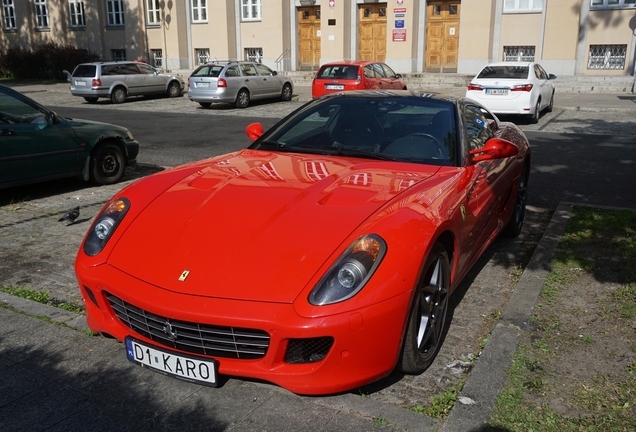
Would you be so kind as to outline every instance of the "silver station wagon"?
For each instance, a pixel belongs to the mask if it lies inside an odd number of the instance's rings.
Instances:
[[[208,63],[197,68],[190,76],[188,82],[188,96],[192,101],[197,102],[204,108],[210,107],[211,103],[218,102],[232,103],[240,109],[248,106],[251,100],[274,98],[279,98],[284,101],[291,101],[293,90],[293,83],[289,77],[281,75],[263,64],[252,62],[237,61],[222,64],[218,63]]]
[[[166,95],[170,97],[179,97],[185,89],[185,81],[181,76],[161,73],[160,71],[145,63],[130,61],[111,61],[79,64],[74,70],[70,78],[71,85],[70,90],[72,95],[83,97],[88,103],[95,103],[100,98],[108,98],[114,103],[123,103],[128,96],[149,95]]]

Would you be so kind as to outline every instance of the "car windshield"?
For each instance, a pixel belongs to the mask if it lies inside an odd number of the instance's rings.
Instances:
[[[328,66],[323,66],[319,71],[316,77],[322,79],[326,79],[330,78],[337,79],[357,79],[359,74],[359,67],[351,65],[332,65]]]
[[[527,79],[529,70],[528,66],[501,66],[486,66],[479,74],[476,78],[518,79]]]
[[[446,101],[414,96],[404,97],[381,96],[375,97],[345,97],[331,98],[311,103],[283,121],[250,147],[256,149],[361,157],[449,166],[457,164],[457,140],[454,104]]]
[[[219,77],[220,74],[224,67],[223,65],[204,65],[199,68],[192,73],[192,76],[200,76],[215,77]]]

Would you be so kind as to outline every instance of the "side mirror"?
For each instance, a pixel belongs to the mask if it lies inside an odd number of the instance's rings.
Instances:
[[[470,150],[469,154],[473,155],[472,160],[474,163],[489,160],[493,160],[502,159],[518,155],[519,151],[518,147],[508,141],[498,138],[491,138],[486,143],[484,147],[479,149]]]
[[[264,130],[262,124],[261,124],[257,122],[251,124],[247,126],[246,131],[247,136],[253,141],[257,139],[263,134]]]
[[[549,74],[549,80],[553,80],[557,78],[557,76],[553,74]]]

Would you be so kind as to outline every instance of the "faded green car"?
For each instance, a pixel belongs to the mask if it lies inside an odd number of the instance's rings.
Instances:
[[[111,184],[119,181],[124,173],[126,166],[135,164],[139,149],[139,145],[127,128],[106,123],[62,117],[22,94],[8,87],[0,85],[0,189],[29,183],[33,183],[67,177],[78,177],[85,181],[91,180],[99,184]]]

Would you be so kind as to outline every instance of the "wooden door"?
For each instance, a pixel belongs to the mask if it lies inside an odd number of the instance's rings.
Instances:
[[[429,2],[427,6],[427,27],[426,50],[426,59],[425,70],[428,72],[457,72],[459,36],[460,6],[459,0],[453,1],[441,1]]]
[[[321,54],[320,27],[320,7],[298,7],[299,49],[299,64],[300,70],[317,70],[319,65]]]
[[[387,36],[386,32],[387,26],[386,3],[378,3],[376,4],[364,4],[359,7],[359,23],[358,60],[363,60],[384,62],[386,57],[386,40]]]

